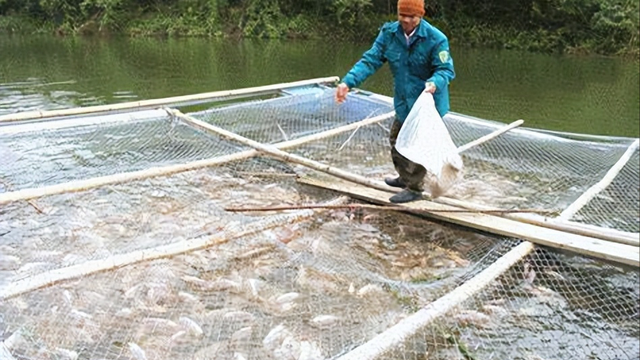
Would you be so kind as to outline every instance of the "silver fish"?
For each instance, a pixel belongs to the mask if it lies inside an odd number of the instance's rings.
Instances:
[[[132,342],[128,342],[128,347],[132,355],[135,360],[147,360],[147,358],[144,350],[138,345]]]

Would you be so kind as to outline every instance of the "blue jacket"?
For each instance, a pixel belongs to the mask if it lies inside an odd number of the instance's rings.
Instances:
[[[453,61],[450,57],[448,39],[441,31],[422,19],[408,45],[401,26],[398,22],[384,23],[373,45],[352,68],[342,80],[349,88],[357,87],[380,68],[385,62],[389,62],[390,68],[394,78],[394,106],[396,111],[397,119],[402,122],[406,119],[410,110],[425,87],[425,82],[430,81],[435,83],[437,89],[433,96],[437,110],[442,117],[449,111],[449,96],[448,87],[449,83],[455,76]]]

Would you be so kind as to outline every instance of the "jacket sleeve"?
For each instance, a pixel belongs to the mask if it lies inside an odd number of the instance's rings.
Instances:
[[[345,76],[342,80],[350,89],[358,86],[364,82],[368,77],[372,75],[383,65],[386,60],[384,57],[385,42],[384,35],[384,26],[379,33],[371,48],[365,52],[361,58]]]
[[[442,39],[433,47],[431,57],[431,64],[434,71],[432,76],[426,82],[433,82],[436,86],[436,90],[444,89],[455,77],[455,73],[452,59],[449,52],[449,48],[448,39]]]

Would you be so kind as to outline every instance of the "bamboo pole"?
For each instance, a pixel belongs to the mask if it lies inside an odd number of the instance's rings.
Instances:
[[[520,120],[515,121],[508,125],[503,127],[498,130],[479,138],[471,142],[461,146],[458,149],[458,153],[460,153],[478,145],[486,142],[489,140],[493,139],[502,134],[523,124],[524,120],[520,119]]]
[[[17,360],[13,356],[10,351],[4,343],[5,342],[0,342],[0,360]]]
[[[551,213],[552,211],[537,209],[488,209],[484,210],[462,209],[412,209],[402,206],[389,206],[365,204],[332,205],[312,204],[307,205],[274,206],[262,207],[247,207],[241,208],[233,207],[223,209],[229,212],[260,212],[281,211],[311,209],[367,209],[389,211],[402,211],[419,212],[456,213],[502,214],[507,213]]]
[[[383,191],[396,192],[396,188],[390,187],[383,183],[312,160],[282,151],[273,146],[265,145],[194,118],[174,109],[166,109],[170,114],[179,118],[195,127],[233,140],[251,147],[276,158],[298,164],[359,184]],[[624,244],[635,245],[637,241],[629,237],[622,237],[617,234],[580,227],[575,224],[570,225],[527,217],[518,216],[518,214],[504,215],[522,222],[572,233],[604,239]],[[494,210],[488,207],[443,197],[439,197],[433,201],[444,204],[477,211]],[[476,146],[492,139],[499,135],[520,125],[523,122],[519,120],[509,125],[481,138],[484,141],[475,141],[471,143]],[[464,145],[461,150],[467,150],[472,147]]]
[[[274,147],[257,142],[199,120],[173,109],[166,109],[169,113],[204,131],[213,133],[233,140],[285,161],[296,163],[349,181],[383,191],[396,192],[396,188],[390,187],[383,183],[312,160],[282,151]],[[527,217],[518,216],[517,213],[504,216],[523,222],[582,235],[600,238],[624,244],[635,245],[638,241],[628,237],[622,237],[610,232],[593,230],[588,228],[582,228],[574,224],[570,225]],[[494,210],[488,207],[439,196],[435,201],[443,204],[480,211]],[[476,146],[492,139],[499,135],[520,125],[523,122],[519,120],[509,125],[481,138],[484,141],[475,141],[471,143]],[[467,150],[472,147],[464,145],[462,149]]]
[[[263,86],[232,90],[211,92],[205,93],[173,97],[115,104],[66,109],[47,111],[28,111],[19,113],[0,116],[0,123],[39,119],[80,115],[100,113],[135,109],[136,110],[160,107],[172,104],[191,104],[219,99],[226,100],[268,94],[284,89],[324,83],[331,83],[338,82],[339,77],[330,77],[320,78]]]
[[[294,178],[298,177],[298,174],[292,173],[286,173],[264,172],[253,172],[240,171],[235,173],[237,174],[252,177],[272,177],[279,178],[277,177],[290,178]]]
[[[365,343],[336,360],[372,360],[380,358],[385,355],[391,350],[400,346],[412,336],[438,318],[445,315],[451,310],[475,294],[483,289],[533,250],[535,246],[529,242],[524,242],[514,248],[480,273],[446,295],[438,299]]]
[[[247,150],[233,154],[181,164],[172,165],[163,167],[155,167],[143,170],[74,181],[37,188],[24,189],[0,194],[0,205],[15,201],[25,200],[65,193],[84,191],[107,185],[111,185],[154,177],[165,176],[207,167],[215,166],[256,156],[260,153],[255,150]],[[275,147],[283,149],[294,147],[310,142],[334,136],[338,134],[350,131],[358,127],[385,121],[393,117],[394,111],[381,115],[312,135],[273,145]]]
[[[74,117],[51,121],[40,121],[34,122],[28,121],[16,123],[9,126],[0,126],[0,136],[9,136],[26,132],[33,132],[49,130],[57,130],[72,127],[109,124],[111,125],[128,122],[135,122],[156,119],[167,116],[165,111],[157,110],[150,110],[136,111],[125,114],[105,114],[88,117]]]
[[[207,123],[185,114],[175,109],[166,109],[168,113],[203,131],[215,134],[232,140],[251,147],[270,156],[286,161],[302,165],[312,169],[327,173],[343,179],[355,182],[362,182],[367,186],[387,191],[391,188],[386,185],[345,171],[316,161],[293,154],[285,152],[272,145],[266,145],[239,135],[216,126]]]
[[[26,200],[27,204],[34,208],[38,214],[43,214],[43,212],[41,208],[32,200]],[[0,178],[0,184],[2,184],[4,185],[6,189],[10,190],[13,189],[13,186]]]
[[[417,212],[418,216],[424,214],[428,217],[484,232],[492,233],[508,237],[526,240],[540,245],[600,259],[619,264],[629,265],[640,269],[640,248],[627,245],[614,243],[603,240],[541,227],[524,223],[509,219],[503,216],[496,216],[485,214],[443,213],[435,212]],[[389,201],[388,193],[367,187],[353,184],[343,181],[334,181],[330,182],[305,178],[300,178],[298,181],[304,184],[341,193],[374,204],[396,206]],[[458,208],[426,200],[400,204],[408,208],[408,212],[415,210],[422,211],[432,209],[456,209]]]
[[[639,141],[637,138],[627,149],[618,161],[614,164],[600,181],[590,188],[560,214],[559,219],[568,219],[572,217],[590,201],[598,194],[611,184],[611,183],[630,159],[639,146]]]
[[[486,269],[464,284],[392,327],[352,351],[341,357],[337,360],[372,360],[377,359],[392,349],[401,345],[416,333],[427,326],[435,319],[444,315],[449,311],[483,289],[512,266],[530,253],[535,248],[533,243],[525,241],[500,258]],[[572,216],[600,191],[609,185],[629,159],[638,146],[637,139],[627,150],[621,158],[610,170],[600,182],[591,188],[588,196],[582,196],[569,206],[560,217],[565,218]]]
[[[185,114],[175,109],[166,109],[167,112],[173,116],[177,117],[197,128],[232,140],[251,147],[276,158],[305,166],[318,171],[324,172],[343,179],[371,187],[379,190],[388,191],[395,191],[397,190],[380,182],[372,180],[356,174],[350,173],[340,169],[309,159],[282,151],[274,146],[266,145],[239,135],[216,126],[207,123]],[[499,135],[521,124],[521,121],[516,121],[506,129],[500,129],[495,132]],[[485,136],[482,142],[475,141],[474,146],[481,144],[496,136]],[[465,150],[471,148],[466,146]]]
[[[640,246],[640,234],[636,232],[631,232],[608,228],[604,228],[600,226],[576,222],[568,220],[554,218],[550,220],[555,223],[571,229],[581,229],[590,232],[603,234],[605,240],[609,240],[615,242],[619,240],[623,243],[630,245]],[[605,237],[611,237],[611,240]]]
[[[101,177],[70,182],[38,188],[26,189],[8,193],[0,194],[0,204],[70,192],[84,191],[93,188],[153,177],[164,176],[211,166],[215,166],[256,156],[258,153],[255,149],[234,154],[182,164],[156,168],[152,168],[135,172],[117,174]],[[639,246],[638,233],[630,233],[583,224],[575,223],[562,219],[536,218],[522,214],[505,214],[505,217],[522,222],[581,235],[598,238],[618,243]],[[317,134],[274,145],[278,148],[283,149],[298,146],[305,143],[329,137],[355,129],[369,124],[378,123],[393,116],[394,112],[390,112],[379,116]],[[394,192],[398,190],[383,184],[352,174],[352,176],[342,177],[347,180],[384,191]],[[485,210],[489,208],[483,206],[444,197],[439,197],[433,201],[466,209]],[[520,120],[494,132],[502,133],[522,123]],[[466,144],[461,147],[464,151],[469,148]],[[488,137],[494,138],[490,134],[484,137],[486,142]],[[479,141],[474,141],[474,145],[479,145]]]
[[[46,272],[13,282],[0,289],[0,302],[29,292],[65,281],[71,280],[101,272],[112,270],[137,263],[150,261],[174,256],[197,250],[203,249],[222,244],[232,240],[250,235],[276,227],[297,222],[313,216],[314,212],[310,210],[302,210],[295,213],[275,217],[243,225],[232,225],[220,234],[209,236],[205,235],[195,238],[153,248],[140,250],[124,254],[115,255],[105,259],[92,260],[79,264]],[[330,205],[344,203],[348,198],[341,197],[328,203]]]
[[[574,234],[579,235],[592,237],[617,243],[636,246],[640,245],[637,233],[630,233],[584,224],[566,221],[562,219],[541,217],[527,214],[505,214],[504,217],[524,223],[530,224]],[[481,210],[491,209],[489,207],[446,197],[440,197],[431,201],[443,204],[463,208]]]

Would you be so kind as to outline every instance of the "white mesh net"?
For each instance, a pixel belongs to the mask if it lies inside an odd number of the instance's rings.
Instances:
[[[325,178],[315,171],[258,153],[249,146],[199,129],[161,109],[118,114],[0,124],[0,156],[3,167],[0,204],[0,359],[306,359],[355,358],[355,349],[396,326],[479,275],[524,241],[464,229],[410,214],[363,207],[339,194],[298,183],[298,176]],[[532,246],[525,257],[456,305],[369,358],[392,359],[636,359],[640,355],[638,269]],[[569,219],[634,237],[640,229],[638,209],[638,149],[630,148],[636,139],[583,137],[517,128],[462,153],[466,175],[446,196],[480,205],[504,208],[537,208],[560,213],[602,179],[626,152],[632,156],[612,182]],[[182,109],[189,116],[258,142],[377,181],[393,173],[387,140],[391,116],[357,127],[359,121],[390,113],[392,106],[382,98],[366,93],[351,94],[345,104],[335,105],[331,87],[311,86],[281,91],[260,99]],[[504,125],[451,113],[444,120],[457,146],[462,146]],[[342,209],[242,212],[228,211],[229,207],[265,207],[303,204],[351,205]]]

